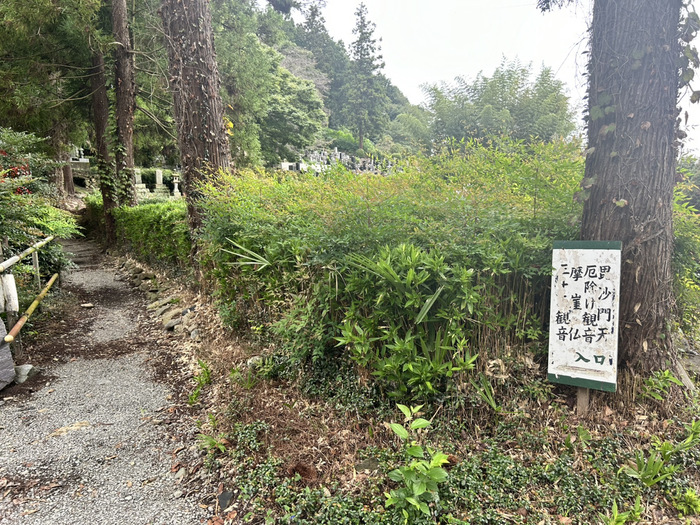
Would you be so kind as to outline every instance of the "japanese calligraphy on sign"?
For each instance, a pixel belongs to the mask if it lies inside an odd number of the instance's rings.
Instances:
[[[618,323],[621,243],[612,241],[556,241],[554,245],[550,324],[548,377],[549,381],[608,391],[615,391],[617,379]]]

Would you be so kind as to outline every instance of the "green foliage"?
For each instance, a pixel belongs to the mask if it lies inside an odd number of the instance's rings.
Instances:
[[[213,14],[218,59],[224,90],[224,102],[228,108],[227,116],[231,124],[229,138],[236,166],[255,166],[263,162],[270,167],[282,159],[297,160],[300,151],[314,140],[326,119],[321,96],[312,82],[294,74],[282,65],[283,55],[277,51],[289,46],[289,24],[275,13],[259,13],[254,2],[247,0],[235,0],[235,2],[213,2]]]
[[[691,425],[686,425],[687,436],[684,440],[676,444],[661,440],[655,437],[652,441],[653,450],[650,451],[647,458],[643,451],[637,451],[634,464],[621,467],[620,472],[624,472],[628,476],[638,480],[648,487],[651,487],[670,478],[682,469],[681,465],[671,464],[677,456],[694,448],[700,443],[700,421],[693,421]]]
[[[686,438],[682,441],[674,445],[666,441],[663,442],[656,437],[653,438],[652,443],[653,447],[661,454],[661,459],[667,463],[680,453],[686,452],[696,447],[700,442],[700,421],[693,421],[693,423],[685,426],[687,434]]]
[[[183,199],[164,202],[148,203],[133,207],[124,207],[116,209],[114,213],[117,227],[117,237],[120,245],[130,250],[133,255],[147,263],[165,265],[186,274],[190,267],[189,256],[191,249],[191,241],[187,222],[186,207]]]
[[[256,370],[248,368],[243,371],[237,368],[233,368],[229,375],[230,379],[242,387],[248,390],[252,389],[258,382],[259,378]]]
[[[90,50],[89,39],[95,37],[94,19],[100,3],[90,0],[67,0],[59,3],[43,0],[29,3],[22,0],[4,0],[0,6],[0,18],[3,24],[3,37],[0,41],[0,94],[0,125],[33,132],[40,136],[51,136],[51,141],[44,143],[44,151],[56,155],[71,142],[79,143],[85,140],[87,115],[83,90],[87,88],[88,76],[81,68],[90,68]]]
[[[685,492],[677,494],[672,501],[673,505],[682,516],[696,516],[700,514],[700,498],[693,488],[688,488]]]
[[[650,377],[646,379],[642,388],[641,396],[648,399],[653,399],[661,402],[668,394],[670,388],[674,385],[682,387],[682,383],[675,377],[671,371],[667,370],[659,370],[652,373]]]
[[[85,207],[85,211],[81,220],[82,226],[93,235],[98,238],[104,238],[105,232],[105,228],[104,209],[102,196],[99,191],[94,191],[83,196],[83,200]]]
[[[510,63],[504,61],[495,71],[491,77],[480,75],[473,81],[458,77],[453,85],[444,84],[427,86],[425,90],[432,115],[432,139],[437,144],[453,139],[458,141],[473,138],[490,141],[492,136],[508,136],[514,139],[528,141],[535,140],[548,141],[567,136],[574,130],[573,115],[569,106],[563,83],[555,78],[550,68],[543,68],[535,80],[531,82],[531,68],[521,66],[517,61]]]
[[[55,208],[52,204],[51,193],[47,194],[48,187],[42,178],[56,167],[56,163],[48,160],[41,150],[43,140],[32,134],[15,132],[9,129],[0,127],[0,239],[7,238],[11,253],[4,253],[8,257],[23,250],[48,235],[53,235],[59,238],[67,238],[79,232],[74,219],[69,213]],[[57,243],[51,243],[39,252],[40,264],[43,272],[54,273],[67,265],[68,261]]]
[[[430,113],[423,108],[415,106],[407,106],[388,124],[386,131],[387,135],[378,143],[378,147],[384,155],[404,155],[413,152],[427,151],[431,142],[430,129]]]
[[[193,391],[188,398],[188,403],[193,406],[198,400],[204,386],[211,384],[212,380],[211,375],[211,370],[208,364],[202,360],[198,360],[199,372],[194,375],[195,387]]]
[[[698,330],[700,326],[700,216],[698,212],[700,204],[700,166],[697,160],[691,157],[682,157],[679,162],[679,173],[683,179],[675,188],[673,213],[674,237],[673,265],[674,269],[674,288],[676,295],[676,305],[681,328],[685,334],[694,339],[700,337]]]
[[[299,152],[312,143],[320,131],[325,119],[321,99],[314,86],[310,81],[297,78],[284,68],[280,68],[274,81],[267,110],[267,114],[262,124],[260,138],[264,161],[266,165],[271,166],[283,160],[293,161],[299,159]]]
[[[329,128],[338,129],[349,125],[345,109],[347,105],[345,85],[350,81],[350,59],[342,42],[337,42],[329,35],[319,6],[314,4],[310,6],[303,25],[298,26],[293,37],[296,43],[312,53],[319,71],[329,79],[329,87],[324,94],[324,105],[329,113]]]
[[[386,499],[385,507],[394,506],[402,511],[404,518],[404,523],[408,523],[409,519],[413,520],[418,514],[431,515],[428,504],[439,500],[438,493],[438,484],[446,482],[448,478],[447,472],[441,467],[448,462],[448,456],[428,446],[423,446],[417,439],[410,439],[411,434],[415,434],[431,425],[425,418],[416,417],[423,406],[409,407],[400,404],[396,405],[404,415],[404,424],[391,423],[390,428],[404,443],[405,464],[388,473],[388,478],[402,486],[385,494]]]
[[[248,424],[240,423],[235,423],[233,429],[229,432],[228,436],[236,445],[241,453],[245,453],[256,452],[262,449],[263,443],[260,439],[270,430],[270,425],[263,421],[258,420]]]
[[[212,436],[206,434],[200,433],[197,437],[201,449],[206,451],[209,455],[213,455],[217,453],[226,454],[226,447],[224,443],[220,438],[216,438]]]
[[[474,389],[482,400],[488,406],[498,415],[502,410],[502,407],[496,402],[493,387],[484,373],[479,374],[479,384],[472,379],[471,383]]]
[[[619,470],[628,476],[638,480],[646,486],[651,487],[662,481],[671,477],[679,470],[679,466],[671,465],[663,458],[663,453],[654,450],[649,453],[648,457],[641,451],[637,451],[634,464],[624,466]]]
[[[347,101],[345,109],[348,121],[358,137],[359,150],[364,149],[364,142],[365,138],[379,135],[378,131],[383,128],[388,118],[387,113],[388,98],[386,92],[385,86],[379,73],[384,66],[378,42],[374,35],[375,24],[368,20],[368,13],[365,3],[360,3],[355,12],[356,24],[352,31],[356,38],[350,45],[352,61],[350,68],[350,81],[345,86]]]
[[[373,368],[373,374],[389,385],[393,397],[404,398],[408,395],[415,398],[424,399],[444,390],[446,379],[473,368],[476,355],[470,355],[467,343],[470,333],[469,323],[480,301],[479,289],[474,287],[474,270],[448,266],[443,257],[434,252],[427,252],[409,244],[401,244],[394,248],[381,248],[375,260],[354,253],[348,260],[350,267],[345,279],[345,293],[364,299],[350,304],[342,323],[342,334],[337,340],[350,351],[352,359],[362,366]]]
[[[326,129],[324,132],[324,140],[328,142],[328,146],[331,150],[337,148],[339,152],[341,152],[353,155],[358,151],[359,145],[356,139],[348,129],[340,129],[336,130],[330,129]]]
[[[234,175],[224,175],[202,188],[206,213],[202,249],[203,265],[218,284],[216,289],[226,321],[237,328],[255,328],[254,336],[261,341],[274,341],[278,354],[276,370],[299,370],[308,362],[315,363],[334,353],[340,340],[345,354],[373,374],[388,394],[420,400],[442,394],[462,381],[463,372],[472,367],[477,351],[495,354],[506,344],[541,338],[544,312],[541,299],[547,293],[552,238],[575,238],[578,207],[571,201],[581,175],[582,159],[576,145],[559,142],[526,146],[505,141],[500,152],[475,143],[464,144],[464,153],[444,153],[429,159],[413,159],[387,176],[349,173],[337,165],[322,175],[241,171]]]
[[[422,408],[400,405],[403,422],[388,425],[401,444],[400,450],[370,448],[362,452],[358,458],[371,457],[379,461],[381,473],[363,473],[363,486],[356,485],[350,490],[343,484],[330,480],[319,487],[309,486],[297,475],[285,479],[279,462],[271,458],[255,459],[255,451],[244,446],[236,460],[236,483],[247,499],[250,522],[317,524],[333,525],[337,523],[376,524],[455,524],[496,525],[504,522],[504,516],[512,516],[511,522],[523,525],[534,525],[555,516],[562,522],[578,524],[600,523],[621,525],[641,520],[646,508],[652,506],[672,519],[663,500],[676,504],[679,512],[691,515],[698,501],[685,480],[674,483],[661,482],[650,489],[640,487],[631,477],[618,475],[617,463],[628,456],[629,436],[621,434],[600,439],[590,436],[586,447],[571,454],[561,450],[552,454],[553,437],[544,425],[534,435],[523,429],[522,420],[504,418],[490,437],[483,435],[474,446],[462,448],[462,458],[450,457],[449,472],[444,469],[444,458],[427,443],[426,431],[434,427],[418,413]],[[249,426],[240,426],[253,442],[260,443],[260,433],[251,428],[261,422],[255,422]],[[437,481],[429,476],[425,480],[425,492],[420,480],[432,469]],[[238,441],[235,430],[227,436],[231,442]],[[432,459],[438,459],[442,466],[430,467]]]
[[[604,521],[605,525],[624,525],[629,522],[636,522],[640,520],[644,509],[641,504],[641,500],[639,496],[637,496],[634,506],[631,510],[624,512],[619,511],[616,500],[613,503],[610,516],[600,516]]]

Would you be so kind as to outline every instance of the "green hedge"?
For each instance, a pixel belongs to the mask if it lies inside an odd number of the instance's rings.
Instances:
[[[188,229],[186,205],[184,199],[178,199],[165,202],[146,203],[133,207],[121,207],[115,210],[115,218],[117,226],[117,237],[120,243],[138,258],[151,264],[164,264],[182,271],[187,271],[191,266],[189,258],[191,247],[191,240]]]
[[[115,210],[117,241],[120,247],[128,251],[137,258],[149,264],[169,267],[170,269],[187,273],[191,267],[190,256],[192,243],[187,224],[187,212],[184,199],[139,204],[134,207],[122,207]],[[98,193],[94,193],[85,198],[86,208],[84,219],[85,228],[104,239],[104,221],[102,200]]]

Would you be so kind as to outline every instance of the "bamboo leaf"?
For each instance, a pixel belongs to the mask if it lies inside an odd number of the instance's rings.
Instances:
[[[442,292],[445,286],[440,286],[433,295],[428,298],[423,306],[416,319],[416,324],[420,324],[426,317],[428,313]]]

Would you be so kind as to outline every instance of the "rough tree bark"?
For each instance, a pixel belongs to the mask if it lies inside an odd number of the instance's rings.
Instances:
[[[223,119],[223,106],[219,91],[220,82],[215,54],[209,2],[205,0],[163,0],[160,11],[167,42],[171,88],[174,100],[174,114],[177,127],[183,177],[183,188],[187,202],[190,229],[194,232],[200,228],[202,220],[201,212],[198,206],[198,184],[220,168],[230,167],[230,152]]]
[[[655,369],[672,368],[678,361],[668,332],[673,306],[671,259],[673,242],[672,206],[677,150],[677,101],[679,85],[679,59],[681,52],[678,35],[682,0],[596,0],[594,5],[589,70],[589,111],[588,134],[589,146],[583,184],[585,200],[581,238],[589,240],[618,240],[623,242],[620,308],[620,340],[619,357],[621,365],[633,371],[645,374]]]
[[[113,244],[116,240],[116,230],[113,212],[117,205],[118,201],[114,182],[111,171],[111,163],[107,131],[109,120],[109,102],[107,92],[104,57],[101,51],[95,51],[93,55],[93,67],[91,73],[92,106],[95,132],[95,139],[97,163],[100,181],[99,182],[102,198],[105,223],[105,241],[108,246]]]
[[[71,197],[75,196],[75,186],[74,184],[72,167],[70,163],[71,156],[69,152],[65,151],[66,152],[62,152],[60,160],[64,163],[62,167],[63,183],[63,187],[66,195]]]
[[[55,121],[51,127],[50,136],[50,145],[54,156],[57,161],[62,162],[66,160],[67,125],[64,120],[59,119]],[[61,165],[57,165],[54,170],[51,182],[54,186],[58,195],[61,200],[65,197],[67,193],[65,183],[65,176]]]
[[[115,102],[116,134],[117,146],[115,150],[116,179],[119,183],[119,203],[136,205],[133,139],[133,133],[134,113],[136,104],[135,93],[135,70],[131,39],[128,27],[128,17],[126,0],[112,0],[112,20],[114,37],[116,41],[115,56]]]

